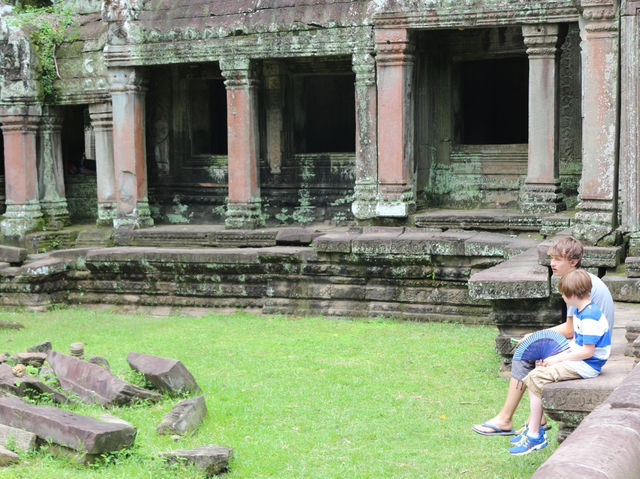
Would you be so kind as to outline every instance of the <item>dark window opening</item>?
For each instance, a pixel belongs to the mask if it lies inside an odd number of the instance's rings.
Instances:
[[[462,144],[515,144],[528,142],[528,58],[515,58],[462,62],[460,66],[461,84],[460,107],[460,139]]]
[[[95,158],[88,158],[85,149],[87,138],[86,134],[90,134],[88,115],[88,110],[83,106],[73,106],[69,107],[65,107],[63,119],[62,136],[62,152],[65,174],[95,173]],[[89,156],[93,156],[90,151]]]
[[[355,91],[353,75],[316,75],[303,77],[297,84],[302,90],[300,100],[296,106],[299,110],[296,115],[295,135],[296,141],[296,153],[355,152]]]
[[[190,85],[191,141],[193,155],[226,155],[228,150],[227,143],[227,107],[226,90],[222,79],[193,79]]]

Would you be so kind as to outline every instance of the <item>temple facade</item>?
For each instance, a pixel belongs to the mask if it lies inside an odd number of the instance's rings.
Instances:
[[[54,54],[56,76],[52,92],[43,91],[42,53],[19,5],[0,1],[0,122],[2,130],[2,234],[6,242],[20,242],[29,232],[93,223],[103,226],[143,228],[166,223],[205,224],[224,223],[227,228],[257,228],[263,225],[331,221],[370,224],[410,224],[414,213],[436,209],[515,210],[535,218],[565,215],[575,234],[589,244],[614,244],[627,234],[632,249],[640,250],[640,135],[640,1],[634,0],[240,0],[226,1],[176,0],[74,0],[63,2],[68,10],[51,14],[51,23],[70,18]]]

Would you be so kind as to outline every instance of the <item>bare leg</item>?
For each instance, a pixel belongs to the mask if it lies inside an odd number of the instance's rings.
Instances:
[[[512,429],[512,418],[527,387],[520,381],[512,377],[511,376],[507,396],[504,405],[498,414],[494,417],[486,422],[495,426],[502,430],[507,431]],[[492,432],[492,429],[479,425],[475,425],[474,429],[488,433]]]
[[[541,422],[543,414],[542,402],[541,398],[534,394],[530,390],[529,394],[530,402],[530,409],[529,424],[528,429],[530,434],[535,436],[535,435],[540,433]]]

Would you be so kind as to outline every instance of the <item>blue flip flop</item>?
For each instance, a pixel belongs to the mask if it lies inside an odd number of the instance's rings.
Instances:
[[[472,427],[473,431],[481,435],[490,436],[511,436],[516,434],[516,431],[513,429],[507,430],[503,430],[491,424],[485,422],[480,425],[493,430],[490,432],[483,431],[478,428],[474,425]]]

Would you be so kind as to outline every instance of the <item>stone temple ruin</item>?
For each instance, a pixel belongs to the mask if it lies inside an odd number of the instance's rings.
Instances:
[[[586,244],[583,266],[603,277],[617,301],[640,302],[640,196],[638,192],[640,149],[640,0],[239,0],[233,1],[71,0],[45,18],[62,37],[48,55],[38,48],[38,24],[21,13],[21,4],[48,4],[36,0],[0,2],[0,71],[1,183],[0,304],[43,308],[57,303],[126,305],[141,308],[203,307],[253,310],[268,313],[367,316],[498,324],[497,348],[509,365],[511,336],[562,321],[563,313],[548,267],[547,246],[560,235],[573,234]]]

